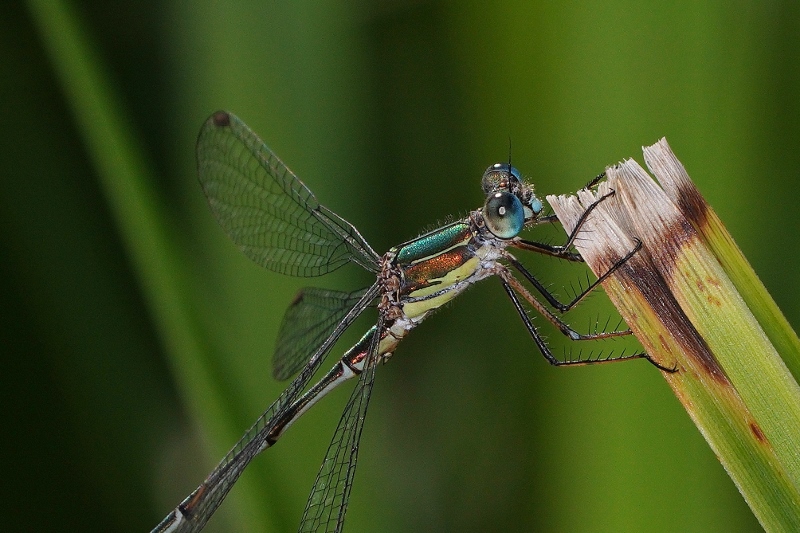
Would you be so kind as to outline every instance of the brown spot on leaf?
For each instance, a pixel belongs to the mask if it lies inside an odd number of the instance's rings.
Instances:
[[[660,345],[662,349],[666,349],[668,345],[666,338],[661,334],[658,335]]]
[[[691,181],[687,183],[681,181],[678,186],[677,193],[673,199],[673,201],[677,200],[679,208],[682,212],[696,227],[701,228],[707,225],[709,207],[705,200]]]
[[[760,428],[758,424],[754,422],[750,422],[749,425],[751,431],[755,437],[759,442],[766,443],[767,441],[766,437]]]
[[[709,292],[706,297],[707,302],[715,307],[721,307],[722,303],[720,299]],[[696,278],[695,283],[699,292],[706,292],[708,289],[708,287],[704,281]],[[705,282],[717,289],[719,289],[720,285],[719,281],[710,276],[706,278]]]
[[[683,249],[697,244],[697,233],[684,218],[678,218],[662,229],[663,233],[654,240],[659,245],[647,247],[652,254],[655,262],[664,276],[669,279],[674,271],[678,258],[684,253]]]

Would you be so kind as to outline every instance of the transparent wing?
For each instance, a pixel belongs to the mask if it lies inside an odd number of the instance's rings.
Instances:
[[[269,445],[267,438],[274,427],[279,423],[286,420],[287,410],[303,391],[331,348],[343,333],[380,292],[378,283],[368,289],[327,338],[311,356],[302,371],[279,397],[260,417],[223,459],[206,480],[158,525],[151,533],[194,533],[202,529],[226,496],[240,475],[252,459]]]
[[[214,214],[230,238],[255,262],[273,271],[294,276],[315,276],[327,274],[350,261],[376,273],[380,258],[352,225],[320,204],[313,194],[247,126],[234,115],[220,111],[213,114],[202,127],[196,146],[199,179]]]
[[[378,361],[378,347],[383,324],[380,320],[371,341],[364,368],[337,427],[313,487],[299,528],[299,532],[340,532],[342,529],[355,470],[359,448],[359,443],[373,384]]]
[[[366,293],[366,289],[352,292],[345,292],[307,287],[300,291],[284,315],[278,336],[273,362],[273,376],[279,380],[287,379],[300,370],[307,362],[309,356],[327,338],[350,309],[354,307]]]

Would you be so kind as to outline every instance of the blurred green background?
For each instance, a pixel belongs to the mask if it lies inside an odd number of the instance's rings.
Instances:
[[[800,159],[800,6],[797,2],[655,4],[625,1],[587,3],[475,2],[226,2],[202,0],[122,3],[87,1],[67,3],[94,55],[89,64],[101,70],[122,128],[132,134],[122,149],[106,152],[106,162],[142,157],[133,181],[107,170],[90,139],[95,109],[107,106],[63,73],[68,29],[44,22],[56,2],[4,3],[0,10],[0,85],[7,126],[0,145],[5,168],[0,205],[3,446],[2,522],[6,531],[146,531],[194,488],[285,385],[270,378],[270,359],[279,321],[295,291],[306,284],[349,290],[369,283],[369,276],[350,267],[324,279],[299,280],[277,276],[252,264],[229,243],[205,205],[194,170],[194,140],[203,120],[217,108],[236,112],[296,171],[323,203],[357,226],[378,252],[481,204],[480,175],[489,164],[508,159],[536,182],[540,194],[573,192],[604,168],[665,135],[793,324],[800,324],[798,261],[800,221],[795,205]],[[657,371],[644,362],[574,369],[554,369],[539,356],[496,280],[474,288],[414,333],[377,377],[347,519],[347,531],[754,531],[760,528],[730,480]],[[348,392],[338,391],[302,419],[276,447],[255,461],[211,523],[208,531],[294,531]],[[125,233],[126,223],[148,212],[126,210],[108,189],[113,180],[152,192],[155,226],[166,228],[166,255],[148,234]],[[525,256],[524,261],[562,296],[584,272],[551,259]],[[613,313],[600,293],[570,319],[581,330]],[[575,348],[545,327],[557,355]],[[584,354],[610,347],[584,344]]]

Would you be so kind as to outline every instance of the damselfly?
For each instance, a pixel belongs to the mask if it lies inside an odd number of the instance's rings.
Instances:
[[[279,334],[273,368],[275,378],[286,379],[299,373],[277,400],[266,410],[201,485],[172,511],[153,532],[193,532],[202,529],[251,460],[259,453],[273,445],[294,422],[324,395],[351,378],[358,378],[309,496],[299,531],[341,531],[354,475],[360,437],[378,363],[390,358],[400,341],[430,314],[481,279],[497,275],[529,333],[545,358],[556,367],[649,357],[641,352],[611,359],[557,360],[535,328],[522,302],[527,302],[571,340],[599,339],[629,334],[630,330],[579,334],[552,311],[566,312],[637,251],[638,246],[568,303],[559,302],[507,249],[514,247],[577,262],[583,259],[571,248],[584,220],[605,196],[589,207],[562,247],[522,239],[519,234],[523,229],[556,220],[554,215],[544,215],[542,203],[512,165],[503,163],[490,166],[481,178],[486,203],[462,220],[452,222],[378,255],[352,225],[320,204],[312,193],[240,119],[226,112],[216,112],[203,125],[197,142],[198,176],[213,213],[229,237],[255,262],[275,272],[296,276],[320,276],[353,262],[375,274],[377,280],[368,288],[350,293],[308,287],[300,292],[286,312]],[[315,385],[308,386],[334,344],[359,315],[368,307],[377,307],[378,320]],[[511,267],[551,305],[542,304],[512,272]]]

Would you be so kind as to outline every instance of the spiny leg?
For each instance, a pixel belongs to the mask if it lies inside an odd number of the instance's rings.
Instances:
[[[568,360],[564,361],[560,360],[555,357],[547,344],[538,332],[532,323],[525,309],[519,299],[515,291],[516,287],[512,288],[512,284],[508,283],[503,279],[503,286],[529,333],[544,357],[552,366],[581,366],[585,365],[606,363],[636,359],[645,359],[662,371],[672,373],[676,371],[676,367],[669,368],[663,366],[649,356],[649,354],[640,352],[616,357],[609,356],[602,359]],[[542,309],[534,304],[538,311]],[[551,318],[545,313],[545,318]],[[566,335],[571,338],[572,336]]]
[[[606,178],[606,173],[607,172],[603,171],[587,183],[587,185],[583,188],[586,189],[590,189],[597,185],[599,182]]]
[[[563,334],[572,340],[594,340],[625,336],[631,334],[630,330],[615,331],[585,334],[581,334],[572,328],[558,317],[542,303],[532,295],[524,285],[512,275],[510,271],[503,266],[499,265],[495,268],[495,273],[500,276],[505,286],[511,287],[515,291],[514,299],[518,293],[538,312],[554,325]]]
[[[562,313],[567,312],[580,302],[591,292],[626,262],[641,249],[642,245],[641,241],[636,239],[635,247],[627,254],[616,262],[612,267],[583,290],[569,302],[565,304],[560,302],[556,297],[537,280],[533,274],[524,267],[525,266],[509,253],[504,253],[504,258],[527,279],[548,302]]]

